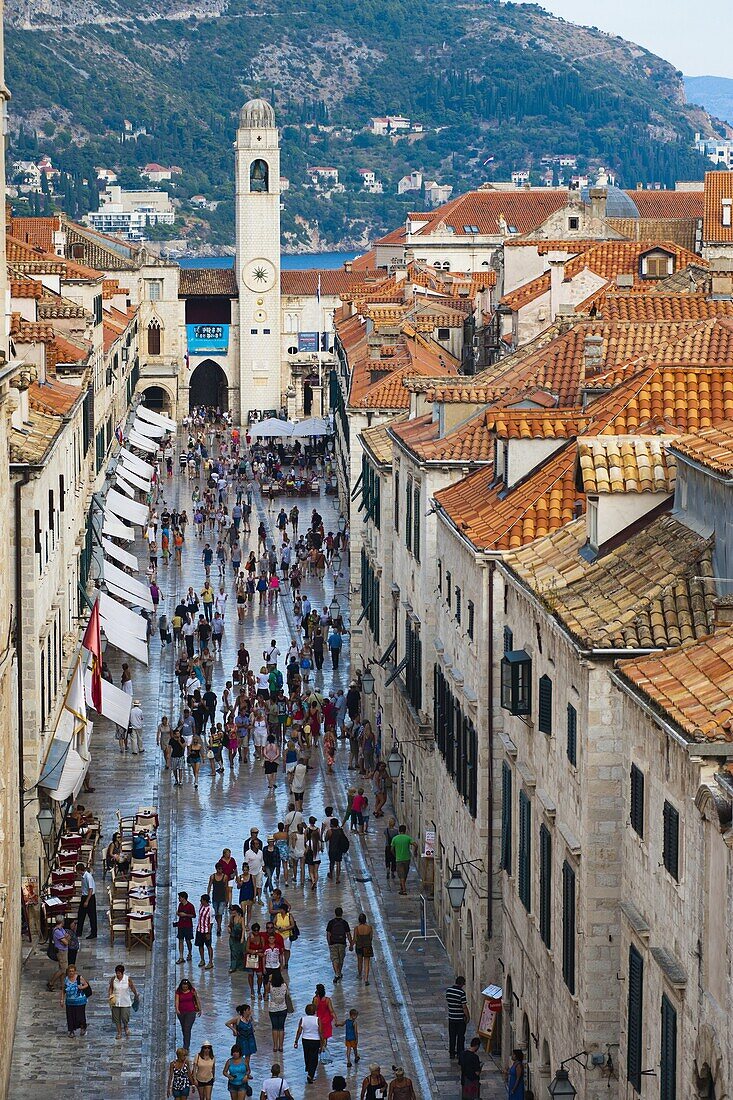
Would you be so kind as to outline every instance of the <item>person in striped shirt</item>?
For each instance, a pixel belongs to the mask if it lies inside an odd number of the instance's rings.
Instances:
[[[466,1028],[470,1017],[465,990],[466,979],[462,976],[457,976],[453,985],[446,989],[445,994],[448,1012],[449,1048],[449,1055],[451,1059],[460,1058],[464,1050]]]
[[[199,950],[200,958],[199,967],[213,970],[212,929],[214,914],[210,902],[210,898],[208,894],[201,895],[195,938],[195,944]],[[205,960],[205,951],[208,951],[208,964]]]

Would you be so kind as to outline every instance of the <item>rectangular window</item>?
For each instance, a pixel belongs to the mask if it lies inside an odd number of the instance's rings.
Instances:
[[[449,608],[452,606],[452,575],[450,571],[446,571],[446,601]]]
[[[396,470],[394,476],[394,528],[396,532],[399,532],[399,517],[401,504],[400,497],[400,477],[399,470]]]
[[[637,949],[632,944],[629,949],[628,1013],[627,1040],[627,1080],[637,1093],[641,1093],[642,1053],[643,976],[643,960]]]
[[[679,812],[665,799],[663,811],[663,864],[675,881],[679,881]]]
[[[526,910],[531,912],[531,804],[525,792],[521,790],[519,796],[519,841],[518,864],[518,890],[520,899]]]
[[[591,547],[598,548],[598,501],[590,498],[587,498],[587,521],[588,539]]]
[[[549,950],[551,946],[551,891],[552,869],[552,837],[546,826],[541,824],[539,834],[539,907],[539,928],[542,941]]]
[[[461,624],[462,602],[462,595],[460,587],[456,585],[455,590],[455,618],[457,623]]]
[[[630,771],[630,823],[636,833],[643,838],[644,834],[644,774],[633,762]]]
[[[442,561],[438,559],[437,565],[438,585],[437,583],[438,592],[442,594],[443,588],[443,568]]]
[[[63,474],[59,474],[59,506],[60,512],[64,513],[65,507],[65,478]]]
[[[505,626],[503,629],[503,650],[505,654],[513,649],[513,632],[509,627]]]
[[[502,765],[502,810],[500,868],[511,875],[512,865],[512,771],[507,762],[503,760]]]
[[[405,493],[406,512],[405,523],[405,543],[408,550],[412,550],[413,524],[412,516],[413,498],[412,476],[408,476],[406,480]]]
[[[147,301],[157,301],[162,298],[163,290],[163,280],[150,279],[149,280],[145,280]]]
[[[567,742],[566,749],[568,760],[573,767],[577,767],[577,711],[573,705],[567,704]]]
[[[531,686],[532,664],[531,659],[525,650],[513,650],[505,653],[501,663],[501,707],[516,716],[525,716],[531,714]]]
[[[539,679],[538,702],[538,727],[541,732],[550,735],[552,732],[552,681],[548,676],[544,675]]]
[[[468,601],[467,606],[467,613],[468,619],[467,628],[467,632],[469,639],[474,640],[474,622],[475,610],[473,601]]]
[[[661,1039],[660,1062],[660,1100],[676,1100],[677,1092],[676,1088],[677,1068],[677,1012],[668,997],[663,993],[661,1003]]]
[[[414,496],[413,513],[413,553],[415,558],[419,563],[421,552],[421,491],[419,486],[415,486],[413,496]]]
[[[567,987],[571,993],[575,994],[575,947],[576,929],[575,872],[568,862],[564,860],[562,875],[563,925],[562,956],[562,968],[563,978]]]
[[[55,518],[54,495],[53,490],[48,490],[48,526],[50,531],[55,535]]]

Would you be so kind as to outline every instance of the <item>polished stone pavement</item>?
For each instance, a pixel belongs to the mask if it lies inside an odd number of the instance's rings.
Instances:
[[[24,967],[21,1005],[13,1054],[13,1097],[37,1097],[44,1086],[106,1100],[164,1097],[165,1066],[181,1036],[172,1007],[175,984],[184,973],[197,985],[204,1013],[193,1029],[192,1052],[206,1039],[214,1044],[219,1082],[213,1096],[226,1096],[221,1070],[231,1043],[225,1022],[249,995],[244,973],[230,975],[227,936],[215,941],[214,970],[201,970],[196,963],[176,965],[172,923],[177,891],[184,888],[197,903],[223,847],[229,846],[240,863],[243,842],[254,825],[264,838],[285,812],[287,800],[281,772],[275,797],[267,795],[264,774],[251,757],[233,770],[212,777],[204,765],[197,791],[187,773],[183,788],[174,788],[155,744],[155,727],[162,712],[178,717],[179,705],[172,646],[161,656],[157,633],[151,641],[149,669],[134,663],[135,694],[143,701],[146,752],[142,757],[118,754],[110,722],[96,723],[92,767],[95,792],[81,799],[101,817],[105,844],[115,826],[115,809],[132,812],[138,804],[157,803],[161,817],[156,936],[153,954],[108,943],[100,851],[95,869],[100,905],[100,935],[96,941],[83,940],[78,965],[96,990],[88,1008],[89,1030],[85,1040],[69,1040],[58,996],[44,990],[50,966],[43,948],[32,948]],[[378,1061],[389,1081],[392,1064],[403,1064],[421,1099],[460,1097],[456,1068],[448,1059],[443,991],[454,975],[438,941],[417,942],[408,954],[401,949],[405,931],[418,925],[419,878],[411,870],[409,898],[402,898],[384,877],[381,822],[372,820],[371,835],[364,840],[353,838],[340,885],[326,881],[324,866],[317,891],[292,885],[286,891],[302,934],[292,949],[289,975],[296,1012],[286,1023],[284,1071],[294,1097],[326,1098],[333,1073],[343,1072],[355,1096],[371,1061]],[[315,1084],[307,1087],[301,1051],[292,1049],[297,1019],[320,980],[326,987],[340,1021],[352,1006],[359,1010],[361,1063],[346,1072],[342,1029],[336,1029],[329,1045],[334,1063],[321,1067]],[[215,665],[214,689],[219,695],[232,670],[239,641],[245,641],[254,661],[273,637],[283,652],[296,632],[287,591],[277,609],[250,610],[238,624],[231,569],[226,582],[229,599],[223,656]],[[375,926],[375,961],[370,988],[357,981],[355,957],[348,955],[343,983],[334,986],[324,928],[337,904],[353,926],[363,910]],[[142,992],[142,1010],[133,1018],[131,1039],[116,1042],[107,1004],[106,983],[116,961],[123,961]],[[322,821],[324,805],[332,803],[343,810],[352,773],[347,771],[348,753],[340,748],[334,774],[329,777],[315,753],[303,810]],[[189,526],[181,567],[161,568],[159,577],[168,616],[189,583],[200,589],[204,579],[201,545]],[[252,1058],[254,1096],[273,1059],[267,1006],[256,998],[253,1004],[258,1051]],[[299,500],[302,531],[313,506],[319,507],[327,530],[336,530],[337,513],[331,496]],[[326,690],[348,686],[348,643],[336,673],[327,659],[316,685]],[[256,527],[261,517],[272,529],[281,501],[264,501],[256,491],[250,547],[256,549]],[[317,607],[329,603],[335,586],[329,573],[323,582],[305,578],[302,588]],[[165,486],[165,501],[191,511],[190,484],[175,477]],[[484,1097],[505,1096],[500,1075],[487,1059]],[[348,577],[345,566],[336,586],[342,605],[347,598]],[[110,648],[110,663],[117,681],[122,657]],[[142,564],[147,550],[140,540],[135,547]]]

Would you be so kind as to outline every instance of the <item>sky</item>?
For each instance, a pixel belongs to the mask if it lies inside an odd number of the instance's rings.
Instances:
[[[589,25],[639,43],[672,63],[687,76],[713,75],[733,78],[733,51],[729,48],[733,0],[697,0],[696,5],[687,0],[538,0],[542,7],[573,22]]]

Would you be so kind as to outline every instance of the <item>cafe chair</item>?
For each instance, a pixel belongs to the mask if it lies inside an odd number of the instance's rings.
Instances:
[[[128,926],[127,920],[124,914],[113,913],[113,910],[108,910],[108,919],[110,931],[110,942],[113,947],[117,937],[127,940]]]
[[[153,930],[153,918],[151,914],[144,917],[139,917],[128,916],[127,925],[127,945],[130,949],[135,942],[139,943],[148,950],[152,949],[154,935]]]

